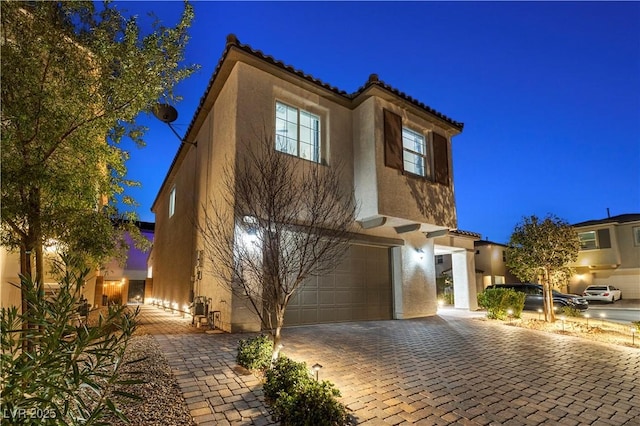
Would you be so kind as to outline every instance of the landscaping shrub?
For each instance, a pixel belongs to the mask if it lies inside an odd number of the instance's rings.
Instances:
[[[513,312],[513,318],[520,318],[524,305],[526,296],[524,293],[515,291],[515,290],[503,288],[491,288],[493,289],[488,289],[478,294],[478,302],[479,306],[487,310],[487,317],[491,319],[498,319],[502,320],[507,318],[507,312],[510,308]]]
[[[561,309],[561,313],[566,316],[569,317],[581,317],[583,316],[582,311],[579,310],[575,308],[568,306],[563,306]]]
[[[348,425],[349,421],[346,409],[337,399],[341,393],[328,381],[319,382],[313,379],[305,363],[295,362],[281,355],[276,361],[275,365],[266,374],[266,381],[263,388],[265,396],[271,405],[271,411],[275,420],[284,425]]]
[[[265,335],[262,335],[251,338],[240,340],[236,360],[238,364],[250,370],[265,370],[271,365],[271,361],[273,348],[273,343],[269,336]]]
[[[1,378],[0,395],[3,418],[8,424],[73,425],[87,425],[102,424],[101,419],[109,412],[124,420],[123,415],[111,398],[118,396],[136,399],[135,395],[115,390],[116,386],[124,384],[139,384],[138,380],[124,380],[121,375],[122,359],[130,338],[135,329],[137,312],[129,313],[126,307],[110,306],[105,316],[101,316],[92,324],[82,324],[77,320],[81,289],[89,269],[80,268],[78,261],[67,258],[67,268],[60,280],[60,287],[51,298],[45,298],[43,288],[27,277],[21,277],[21,284],[28,303],[28,310],[23,314],[15,307],[1,309],[0,316],[0,326],[2,330]],[[23,330],[23,324],[29,324],[28,330]]]

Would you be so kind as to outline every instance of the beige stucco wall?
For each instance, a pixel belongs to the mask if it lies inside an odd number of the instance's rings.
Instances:
[[[4,247],[0,247],[0,306],[7,308],[12,306],[21,307],[21,292],[19,287],[20,281],[19,275],[20,271],[20,257],[19,252],[9,250]],[[82,290],[82,294],[92,305],[95,297],[95,286],[96,276],[95,271],[87,276]],[[51,273],[52,261],[50,257],[46,255],[44,265],[45,273],[44,282],[47,289],[54,289],[58,288],[58,280]]]
[[[180,306],[186,301],[191,285],[189,279],[193,272],[195,251],[204,248],[204,241],[190,229],[189,213],[197,210],[198,221],[203,221],[203,212],[193,208],[193,199],[185,201],[179,194],[195,193],[198,205],[217,206],[224,215],[225,205],[221,198],[219,181],[226,167],[233,167],[243,156],[242,143],[261,143],[264,136],[273,138],[275,104],[277,100],[309,111],[320,116],[323,163],[330,167],[341,164],[343,176],[341,182],[347,190],[355,190],[361,217],[380,214],[425,224],[431,229],[457,226],[452,181],[449,187],[425,181],[416,182],[384,166],[382,123],[382,108],[398,111],[397,105],[375,97],[366,98],[353,110],[334,94],[314,84],[294,78],[284,72],[235,61],[232,66],[223,63],[220,80],[214,84],[214,93],[203,102],[205,106],[197,119],[197,148],[190,147],[176,163],[154,206],[156,229],[153,262],[154,297],[172,301],[174,297]],[[433,315],[437,311],[434,254],[434,242],[419,231],[398,234],[391,224],[377,228],[357,230],[365,238],[375,239],[375,244],[399,247],[393,250],[395,311],[396,317],[406,318]],[[193,283],[197,294],[211,299],[210,309],[221,311],[222,328],[229,331],[259,330],[257,318],[239,296],[230,293],[229,286],[204,265],[202,279]],[[404,114],[411,123],[448,135],[434,122],[429,122],[416,114]],[[174,223],[167,217],[169,192],[174,184],[177,189],[176,217]],[[420,262],[416,260],[416,249],[423,249],[424,257]],[[449,136],[449,170],[453,172]]]

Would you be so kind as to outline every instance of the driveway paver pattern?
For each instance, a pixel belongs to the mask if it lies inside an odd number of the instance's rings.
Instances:
[[[365,425],[409,424],[438,425],[640,425],[640,349],[608,345],[569,336],[542,333],[495,323],[448,311],[437,316],[412,320],[341,323],[286,328],[283,332],[284,354],[296,360],[322,364],[320,379],[331,380],[342,393],[342,399],[359,423]],[[143,307],[141,328],[157,339],[180,385],[192,415],[198,424],[209,425],[244,424],[272,424],[264,403],[260,381],[252,375],[244,375],[236,368],[235,357],[238,340],[251,336],[247,334],[206,334],[190,325],[190,320],[181,319],[153,307]]]

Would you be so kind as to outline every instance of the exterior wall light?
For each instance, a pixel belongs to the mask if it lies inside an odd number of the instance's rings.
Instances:
[[[424,258],[424,251],[421,249],[416,249],[416,256],[418,260],[422,261]]]
[[[318,363],[317,363],[313,365],[312,368],[315,373],[315,378],[317,382],[319,378],[319,371],[323,366]]]

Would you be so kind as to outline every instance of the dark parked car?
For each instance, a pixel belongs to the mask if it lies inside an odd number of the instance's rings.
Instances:
[[[497,284],[486,287],[487,289],[494,288],[508,288],[526,294],[524,310],[534,310],[536,311],[543,308],[543,304],[542,285],[536,284]],[[584,310],[588,309],[588,301],[581,296],[561,293],[552,289],[553,293],[554,307],[561,308],[566,306],[580,310]]]

